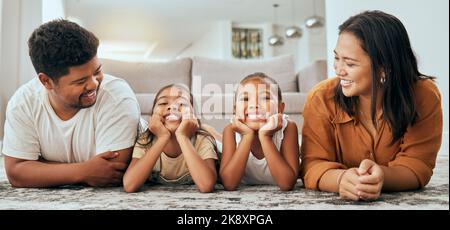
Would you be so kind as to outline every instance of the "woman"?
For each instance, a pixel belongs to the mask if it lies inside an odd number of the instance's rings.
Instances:
[[[418,70],[417,61],[412,50],[406,29],[396,17],[380,11],[367,11],[350,18],[339,27],[339,37],[334,51],[335,55],[334,69],[337,76],[319,83],[308,96],[304,111],[305,122],[302,134],[302,160],[301,175],[306,188],[331,192],[338,192],[341,198],[352,200],[374,200],[379,198],[381,191],[399,191],[422,188],[429,182],[440,146],[442,134],[442,121],[441,96],[431,77],[421,74]]]

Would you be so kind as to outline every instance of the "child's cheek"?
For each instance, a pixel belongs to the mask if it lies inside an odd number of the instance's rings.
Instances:
[[[162,116],[163,115],[161,109],[157,107],[154,107],[153,112],[153,114]]]
[[[278,113],[278,105],[276,103],[272,103],[272,101],[268,101],[270,102],[267,105],[267,106],[266,110],[269,115],[273,115]]]
[[[245,119],[245,115],[244,110],[245,110],[244,108],[244,104],[242,103],[237,103],[236,106],[236,117],[240,119]]]

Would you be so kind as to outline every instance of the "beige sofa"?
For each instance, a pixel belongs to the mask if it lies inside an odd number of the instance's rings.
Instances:
[[[106,59],[101,59],[103,72],[125,79],[135,92],[140,105],[143,118],[148,120],[155,95],[160,88],[166,85],[174,83],[182,83],[190,87],[196,103],[195,107],[197,114],[201,115],[201,121],[212,126],[221,132],[233,114],[233,86],[237,85],[241,79],[250,74],[257,72],[263,72],[278,81],[282,92],[283,100],[286,104],[285,113],[297,123],[300,133],[303,122],[302,112],[308,91],[316,84],[327,77],[326,61],[321,60],[315,62],[296,73],[294,61],[292,56],[283,56],[267,60],[252,61],[226,60],[218,60],[198,57],[178,59],[173,61],[160,63],[156,62],[128,62]]]

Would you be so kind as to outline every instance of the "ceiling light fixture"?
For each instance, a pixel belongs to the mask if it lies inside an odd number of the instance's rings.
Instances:
[[[270,37],[269,38],[269,45],[274,46],[280,46],[284,44],[284,38],[280,36],[275,34]],[[273,6],[274,10],[274,25],[278,24],[277,23],[277,15],[276,8],[280,7],[279,6],[278,4],[274,4]]]

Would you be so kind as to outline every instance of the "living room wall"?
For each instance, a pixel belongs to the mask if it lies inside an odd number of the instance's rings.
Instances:
[[[42,0],[2,0],[1,3],[0,25],[1,37],[0,67],[1,71],[0,78],[0,95],[1,99],[0,104],[0,140],[3,139],[4,116],[7,102],[19,86],[31,79],[36,75],[28,55],[28,51],[27,42],[28,38],[34,29],[40,25],[42,21],[42,11],[37,9],[42,9]]]
[[[334,76],[332,65],[333,65],[334,57],[333,51],[338,37],[338,26],[342,23],[349,17],[365,10],[381,10],[396,16],[402,21],[408,31],[411,42],[418,59],[420,72],[437,77],[437,84],[440,90],[442,97],[442,104],[444,116],[444,132],[442,148],[442,152],[448,154],[449,138],[449,33],[449,2],[446,0],[417,0],[413,1],[407,0],[398,0],[394,1],[388,0],[360,0],[356,1],[352,0],[326,0],[327,35],[328,65],[329,76]]]

